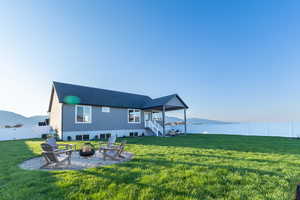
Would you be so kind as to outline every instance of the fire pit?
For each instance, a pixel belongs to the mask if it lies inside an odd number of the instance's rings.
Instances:
[[[80,156],[87,157],[91,156],[95,154],[95,150],[93,149],[95,149],[94,145],[93,145],[90,143],[85,143],[82,147],[80,151],[79,152]]]

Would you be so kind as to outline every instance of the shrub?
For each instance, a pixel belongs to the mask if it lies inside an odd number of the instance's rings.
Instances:
[[[57,133],[58,132],[54,133],[53,135],[57,141],[59,138],[59,137]]]
[[[48,138],[48,134],[42,134],[41,137],[42,139],[46,140]]]
[[[97,135],[95,135],[94,138],[95,141],[98,141],[99,140],[99,136]]]

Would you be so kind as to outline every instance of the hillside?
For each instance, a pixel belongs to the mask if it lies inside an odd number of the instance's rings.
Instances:
[[[188,118],[187,121],[187,123],[192,124],[219,124],[230,123],[228,122],[220,121],[216,120],[212,120],[199,118]],[[179,122],[183,121],[183,119],[176,117],[166,116],[166,122],[171,122],[171,123],[175,122]]]
[[[11,125],[21,124],[26,125],[37,125],[38,122],[43,121],[48,117],[46,116],[36,116],[28,117],[28,118],[19,114],[13,112],[0,110],[0,126]]]
[[[16,113],[7,111],[0,110],[0,126],[9,125],[23,124],[24,125],[36,125],[38,122],[43,121],[47,118],[47,116],[43,116],[37,115],[39,116],[26,117]],[[193,124],[200,124],[219,123],[229,123],[227,122],[220,121],[214,120],[205,119],[197,118],[188,118],[187,121],[188,123]],[[166,117],[166,122],[180,122],[184,120],[182,119],[177,117],[167,116]]]

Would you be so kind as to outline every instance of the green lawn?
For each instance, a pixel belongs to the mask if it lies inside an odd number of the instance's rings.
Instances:
[[[254,200],[259,199],[288,200],[293,199],[296,185],[300,180],[300,140],[275,137],[267,137],[216,135],[191,135],[168,138],[152,137],[128,138],[127,151],[133,152],[135,156],[132,161],[120,164],[78,171],[59,171],[54,172],[38,171],[28,171],[18,168],[18,164],[27,159],[40,154],[40,140],[31,140],[0,142],[0,199],[10,200],[73,199],[120,199],[124,200],[139,199],[166,199],[170,200],[181,199],[200,200],[213,199],[235,199],[239,200],[248,199]]]

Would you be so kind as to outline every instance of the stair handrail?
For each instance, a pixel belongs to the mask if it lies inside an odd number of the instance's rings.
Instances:
[[[145,127],[147,127],[151,129],[156,135],[157,136],[159,136],[159,132],[163,133],[161,132],[163,132],[162,128],[163,129],[161,125],[157,122],[153,120],[148,120],[146,121],[145,122]]]

